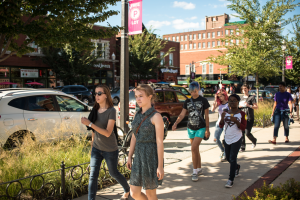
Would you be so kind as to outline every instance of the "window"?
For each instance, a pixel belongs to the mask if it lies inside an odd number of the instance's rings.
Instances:
[[[212,47],[215,47],[215,42],[213,41],[212,43]]]
[[[225,30],[225,35],[228,35],[228,31],[230,30]]]
[[[81,90],[79,88],[75,87],[70,87],[69,90],[71,92],[80,92]]]
[[[202,47],[204,50],[205,46],[205,42],[202,43]]]
[[[181,50],[183,50],[183,45],[181,45]]]
[[[173,53],[170,53],[169,56],[169,66],[173,66]]]
[[[225,41],[225,46],[229,45],[228,44],[228,40]]]
[[[177,42],[179,42],[179,36],[177,36],[176,39]]]
[[[202,74],[206,74],[206,64],[203,64],[202,67]]]
[[[213,74],[213,64],[209,64],[209,74]]]
[[[9,72],[10,72],[9,68],[7,67],[0,67],[0,77],[5,78],[9,78],[10,76]],[[19,73],[17,74],[20,74],[20,70]]]
[[[183,36],[181,36],[181,41],[183,41]]]
[[[236,40],[236,45],[239,45],[239,40]]]
[[[26,98],[28,97],[21,97],[23,98],[18,98],[11,100],[8,104],[8,105],[13,107],[16,108],[24,110],[26,105]]]
[[[220,46],[220,41],[217,41],[217,46]]]
[[[203,39],[205,39],[205,33],[203,33],[202,36]]]
[[[198,48],[201,49],[201,43],[198,43]]]
[[[175,41],[175,37],[173,37],[173,41]]]
[[[193,44],[194,49],[196,49],[196,43]]]
[[[230,45],[233,45],[233,39],[230,40]]]
[[[217,34],[217,36],[220,36],[220,31],[218,31]]]
[[[187,35],[185,35],[185,41],[187,41]]]
[[[216,18],[214,16],[212,21],[216,21]]]
[[[189,40],[192,40],[192,35],[189,35]]]
[[[236,35],[239,35],[239,29],[236,29]]]
[[[188,75],[190,74],[190,69],[189,65],[186,65],[185,68],[185,74]]]
[[[60,110],[60,111],[65,112],[73,112],[71,111],[80,112],[85,111],[85,106],[79,102],[72,98],[67,96],[56,96],[56,99],[58,103]]]
[[[164,65],[164,52],[160,52],[160,56],[161,60],[160,65]]]
[[[210,42],[207,42],[207,48],[210,48]]]
[[[164,93],[162,92],[156,92],[156,100],[154,101],[159,102],[164,102]]]
[[[207,38],[210,38],[210,33],[207,33]]]
[[[33,111],[55,111],[54,103],[52,97],[49,95],[44,95],[42,96],[31,96],[27,97],[28,99],[28,109],[26,110]]]
[[[192,44],[189,44],[189,49],[192,49]]]
[[[187,50],[187,44],[185,44],[185,50]]]
[[[167,38],[164,39],[167,40]]]
[[[176,92],[177,98],[178,98],[178,102],[185,102],[187,98],[181,93],[180,92]],[[184,89],[184,88],[183,87],[183,89]]]
[[[198,34],[198,39],[201,39],[201,33]]]
[[[169,42],[170,41],[170,37],[168,37]]]
[[[194,39],[195,41],[196,39],[196,34],[193,35]]]
[[[233,29],[230,30],[230,35],[233,35]]]
[[[215,32],[212,32],[212,38],[215,38]]]
[[[174,92],[170,91],[165,91],[165,103],[171,103],[176,102],[176,97]]]
[[[105,52],[107,45],[106,43],[95,42],[94,44],[94,48],[96,48],[92,51],[92,55],[97,56],[98,56],[103,59],[105,59],[106,55],[105,57]]]

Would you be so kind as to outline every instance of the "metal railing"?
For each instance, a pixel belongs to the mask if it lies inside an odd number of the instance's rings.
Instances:
[[[81,188],[87,188],[88,183],[83,183],[83,177],[90,174],[90,169],[89,162],[84,163],[67,167],[65,165],[64,161],[62,161],[59,169],[38,174],[6,182],[0,183],[0,189],[5,188],[5,195],[3,191],[0,194],[0,199],[56,199],[67,200],[71,195],[67,190],[68,185],[66,179],[67,178],[74,182],[79,180]],[[108,169],[105,160],[103,160],[100,170],[101,177],[98,178],[98,184],[108,180],[112,180],[108,172]],[[120,154],[118,158],[118,165],[125,170],[125,166],[127,161],[127,154]],[[54,181],[44,177],[45,176],[56,172],[60,172],[60,177],[56,176]],[[12,189],[11,187],[19,188],[15,190],[14,194],[11,194]],[[39,186],[37,187],[35,182],[39,182]],[[86,168],[84,165],[88,165]]]

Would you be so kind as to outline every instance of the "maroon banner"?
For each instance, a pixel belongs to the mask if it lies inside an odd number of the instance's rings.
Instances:
[[[132,0],[134,1],[129,1],[129,12],[128,29],[129,35],[140,34],[142,33],[142,0]]]

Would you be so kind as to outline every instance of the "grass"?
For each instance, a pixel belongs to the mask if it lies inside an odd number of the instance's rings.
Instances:
[[[66,167],[88,162],[90,161],[90,141],[87,140],[78,136],[73,136],[63,140],[56,139],[54,142],[41,143],[32,141],[30,137],[25,138],[22,145],[12,150],[1,150],[0,159],[0,184],[5,182],[54,170],[60,169],[62,161],[64,161]],[[87,191],[87,187],[89,177],[88,164],[82,165],[82,169],[78,167],[74,168],[66,169],[65,173],[66,187],[67,195],[73,198]],[[51,183],[55,186],[57,195],[61,193],[61,178],[60,171],[43,175],[44,181],[41,177],[37,177],[32,180],[31,187],[30,184],[31,178],[22,180],[23,189],[32,189],[37,190],[47,183]],[[53,185],[47,184],[44,189],[34,192],[35,198],[33,199],[40,199],[50,195],[53,191]],[[16,196],[20,190],[20,184],[14,182],[8,189],[9,196]],[[103,182],[103,178],[107,178],[106,182],[113,182],[105,171],[101,169],[100,174],[100,189],[106,181]],[[21,199],[31,198],[33,194],[32,190],[27,190],[22,194]],[[128,177],[130,171],[123,167],[119,167],[120,172]],[[7,184],[0,185],[0,195],[6,195],[5,191]],[[81,180],[82,170],[84,175]],[[124,159],[122,165],[126,162]],[[73,180],[72,176],[77,180]]]
[[[271,102],[259,102],[258,105],[258,109],[254,110],[254,126],[261,127],[263,126],[263,120],[266,126],[271,124],[271,120],[270,120],[273,108],[273,103]]]

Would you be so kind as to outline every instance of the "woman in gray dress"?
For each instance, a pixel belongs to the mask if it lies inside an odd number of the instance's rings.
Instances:
[[[157,186],[162,184],[162,180],[164,176],[163,162],[164,150],[163,142],[164,132],[164,125],[162,117],[153,107],[152,104],[155,97],[155,94],[152,88],[148,85],[141,85],[136,88],[135,93],[136,101],[140,108],[137,112],[132,123],[132,127],[133,135],[131,140],[130,149],[128,157],[127,167],[131,170],[130,187],[132,197],[137,200],[157,200],[156,190]],[[134,161],[132,165],[132,159],[133,153],[135,153]],[[142,188],[146,190],[146,194],[141,192]]]

